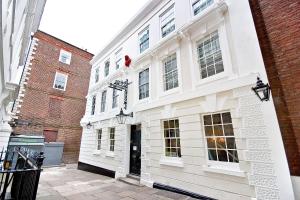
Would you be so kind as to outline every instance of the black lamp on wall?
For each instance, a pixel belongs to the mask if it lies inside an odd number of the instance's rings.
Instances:
[[[125,124],[127,117],[133,117],[133,112],[132,112],[128,114],[126,114],[124,113],[122,108],[121,107],[120,113],[116,115],[117,120],[119,124]]]
[[[252,89],[262,102],[263,101],[269,101],[270,97],[270,89],[271,89],[268,83],[266,84],[265,85],[259,77],[257,77],[256,87],[252,87]]]
[[[87,126],[86,124],[87,129],[90,129],[92,126],[91,122],[88,122]]]

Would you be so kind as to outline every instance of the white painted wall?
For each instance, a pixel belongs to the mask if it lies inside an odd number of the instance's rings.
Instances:
[[[236,1],[230,0],[215,0],[213,5],[197,16],[193,16],[191,5],[192,1],[184,0],[157,1],[152,0],[137,15],[92,61],[93,66],[87,102],[86,113],[82,120],[83,132],[79,161],[116,171],[116,177],[125,176],[129,171],[129,149],[130,124],[142,123],[142,165],[141,182],[146,185],[151,186],[153,182],[157,182],[191,191],[219,199],[294,199],[291,181],[275,111],[272,100],[268,102],[260,102],[250,88],[255,85],[257,76],[261,77],[263,81],[268,82],[249,5],[247,0]],[[239,160],[238,168],[214,169],[208,163],[206,145],[204,138],[201,116],[207,112],[231,111],[237,145]],[[197,60],[196,43],[210,33],[218,30],[225,71],[205,79],[200,78]],[[128,103],[128,112],[134,111],[134,118],[125,126],[120,126],[116,123],[115,116],[119,111],[122,104],[122,93],[119,99],[119,108],[111,109],[112,90],[108,88],[108,84],[118,80],[128,79],[133,83],[129,86]],[[164,145],[161,121],[170,118],[178,118],[180,123],[182,158],[178,160],[171,160],[164,157]],[[172,53],[176,53],[179,78],[179,87],[166,92],[163,89],[162,60]],[[160,38],[159,16],[170,6],[175,3],[176,30],[164,38]],[[149,66],[150,72],[150,98],[138,100],[138,73]],[[133,62],[129,68],[124,67],[115,71],[114,62],[114,53],[122,47],[123,54],[131,57]],[[139,55],[138,34],[148,25],[150,32],[150,48]],[[117,147],[114,157],[106,153],[108,147],[107,140],[109,127],[117,127]],[[96,131],[99,127],[103,129],[104,149],[96,153]],[[102,90],[107,90],[106,113],[100,113],[101,94]],[[93,95],[97,95],[96,114],[91,116],[91,100]],[[110,75],[104,78],[104,64],[109,58],[111,62]],[[94,83],[94,73],[96,68],[100,68],[100,79],[99,83]],[[93,124],[93,129],[85,129],[88,122]]]
[[[1,15],[0,16],[0,92],[0,143],[0,147],[6,146],[10,135],[11,129],[7,122],[11,119],[11,112],[12,101],[14,101],[17,95],[20,76],[22,72],[31,39],[31,34],[36,31],[39,25],[40,21],[46,1],[47,0],[24,0],[20,1],[16,0],[7,0],[5,1],[1,1],[0,6]]]

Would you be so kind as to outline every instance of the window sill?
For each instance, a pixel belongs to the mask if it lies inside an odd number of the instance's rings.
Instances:
[[[180,90],[180,86],[178,86],[178,87],[167,90],[165,91],[164,89],[160,95],[160,97],[164,97],[174,94],[174,93],[178,93]]]
[[[92,154],[96,156],[100,156],[101,154],[101,150],[94,150]]]
[[[203,165],[203,170],[207,172],[223,174],[233,176],[242,177],[246,177],[246,175],[244,171],[242,171],[235,169],[228,168],[215,166],[209,166],[205,165],[204,167]]]
[[[166,157],[162,157],[160,160],[160,165],[165,165],[175,167],[183,168],[184,166],[183,162],[181,158],[176,158]]]
[[[225,71],[222,72],[203,79],[198,80],[196,84],[196,87],[199,87],[209,83],[217,81],[221,79],[227,78],[229,77],[227,72]]]
[[[109,151],[107,152],[106,153],[106,157],[113,157],[111,158],[115,157],[115,156],[114,152]]]

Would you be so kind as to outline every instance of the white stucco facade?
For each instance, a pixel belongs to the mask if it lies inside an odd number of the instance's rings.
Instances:
[[[151,0],[92,61],[92,71],[85,115],[81,122],[83,130],[79,161],[88,164],[116,172],[116,178],[123,177],[129,174],[130,140],[130,129],[131,125],[141,124],[141,172],[140,179],[141,183],[150,187],[155,183],[163,184],[218,199],[294,199],[290,175],[275,111],[272,99],[267,102],[261,102],[251,89],[255,84],[258,75],[264,82],[268,82],[249,5],[247,0],[236,1],[232,0],[216,0],[195,16],[193,12],[193,4],[197,1],[187,0]],[[238,157],[238,162],[212,161],[208,155],[208,144],[206,139],[203,120],[205,115],[220,113],[229,112],[231,116]],[[204,78],[201,75],[198,58],[198,45],[212,33],[218,33],[224,71]],[[112,96],[113,90],[107,86],[117,80],[127,80],[131,83],[128,89],[128,107],[126,113],[133,112],[134,116],[124,125],[118,124],[115,117],[123,106],[123,92],[119,92],[118,104],[117,108],[112,108]],[[166,156],[163,121],[177,118],[179,122],[181,156],[174,157]],[[176,55],[176,62],[178,78],[178,85],[172,89],[166,90],[164,86],[164,60],[171,55]],[[161,17],[172,7],[174,8],[175,29],[162,38],[161,23]],[[149,97],[139,100],[139,72],[149,68]],[[128,55],[132,60],[130,67],[122,66],[117,70],[115,66],[116,55],[121,49],[123,56]],[[148,27],[149,33],[149,48],[140,53],[139,40],[139,34]],[[109,128],[115,128],[115,147],[113,153],[109,148],[110,143],[109,136]],[[105,111],[101,112],[102,91],[107,91],[106,96]],[[102,130],[101,147],[98,151],[97,130]],[[111,62],[108,75],[105,76],[105,65],[107,61]],[[91,110],[94,96],[96,97],[94,115]],[[86,126],[89,122],[93,125],[89,130]],[[94,80],[97,72],[99,81]]]
[[[44,8],[46,0],[24,0],[20,1],[16,0],[7,0],[5,1],[1,1],[0,6],[1,13],[0,20],[0,73],[0,121],[0,146],[1,148],[6,146],[11,132],[11,128],[8,123],[11,118],[11,106],[17,95],[18,91],[18,87],[22,71],[25,64],[27,53],[29,49],[31,38],[31,34],[35,32],[38,28]]]

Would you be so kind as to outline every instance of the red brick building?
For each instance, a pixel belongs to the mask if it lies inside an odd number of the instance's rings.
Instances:
[[[93,56],[93,54],[79,48],[50,35],[39,30],[34,36],[29,55],[21,81],[21,86],[18,99],[15,104],[14,111],[16,113],[17,125],[14,129],[14,134],[39,135],[44,135],[47,142],[64,142],[64,150],[63,159],[65,163],[70,163],[77,162],[79,153],[80,143],[82,130],[80,126],[80,121],[85,111],[86,97],[88,89],[91,67],[89,63]]]
[[[289,164],[290,172],[293,177],[294,184],[299,184],[298,187],[300,193],[300,107],[300,24],[300,0],[249,0],[253,15],[256,28],[265,64],[272,91],[273,96],[284,144],[287,157]]]

